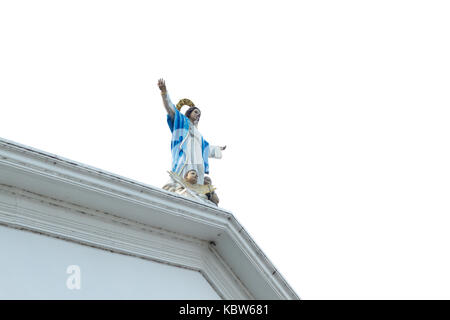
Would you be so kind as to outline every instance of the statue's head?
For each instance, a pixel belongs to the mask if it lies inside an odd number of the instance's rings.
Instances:
[[[201,113],[200,109],[194,106],[192,106],[187,110],[185,114],[188,119],[193,123],[196,125],[199,121],[200,119]]]
[[[186,105],[190,108],[186,111],[185,115],[196,127],[198,123],[201,115],[201,111],[195,105],[191,100],[185,98],[183,99],[182,99],[177,103],[176,108],[179,111],[181,111],[181,108]]]
[[[189,170],[185,175],[184,177],[185,181],[192,184],[196,184],[197,183],[198,175],[196,171],[194,170]]]

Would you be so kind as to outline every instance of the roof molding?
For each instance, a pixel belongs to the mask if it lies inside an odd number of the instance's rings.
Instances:
[[[162,189],[151,186],[4,139],[0,139],[0,223],[13,227],[20,228],[113,251],[200,271],[223,299],[300,299],[251,238],[231,212],[168,192]],[[11,199],[19,196],[27,201],[21,201],[21,206],[14,205]],[[63,209],[64,214],[56,214],[53,208]],[[38,202],[42,210],[33,209]]]

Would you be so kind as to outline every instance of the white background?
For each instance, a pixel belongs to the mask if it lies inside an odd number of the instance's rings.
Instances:
[[[228,145],[222,160],[210,160],[211,175],[224,209],[230,209],[302,299],[341,299],[450,298],[449,213],[450,172],[449,129],[450,111],[450,5],[445,1],[90,1],[0,1],[0,137],[40,149],[158,187],[165,183],[170,165],[170,134],[157,83],[158,78],[165,77],[172,99],[190,98],[202,111],[199,129],[211,144]]]

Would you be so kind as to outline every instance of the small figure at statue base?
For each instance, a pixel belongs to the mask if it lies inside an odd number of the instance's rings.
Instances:
[[[218,205],[219,199],[215,191],[216,188],[211,184],[211,180],[209,177],[205,177],[204,184],[197,184],[198,176],[196,170],[191,170],[186,173],[184,178],[182,178],[176,174],[172,172],[168,172],[172,181],[163,186],[163,189],[172,192],[176,193],[185,197],[198,200],[204,203]]]

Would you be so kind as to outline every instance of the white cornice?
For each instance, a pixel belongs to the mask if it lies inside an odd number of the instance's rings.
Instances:
[[[30,206],[16,207],[15,211],[5,203],[0,203],[0,222],[15,227],[23,228],[102,248],[197,270],[202,273],[224,299],[298,299],[298,297],[236,219],[231,212],[191,200],[151,186],[9,141],[0,139],[0,181],[2,194],[20,193],[21,198],[47,205],[46,210],[33,211]],[[64,216],[52,214],[48,209],[54,205],[64,209]],[[131,236],[129,232],[130,228],[136,232]]]

